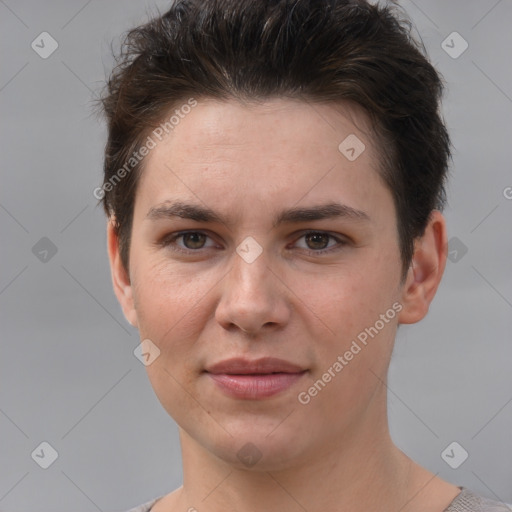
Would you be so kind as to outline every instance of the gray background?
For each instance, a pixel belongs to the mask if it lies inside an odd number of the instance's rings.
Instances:
[[[100,183],[105,127],[92,113],[91,103],[112,63],[109,43],[130,27],[146,20],[146,10],[165,9],[167,1],[75,1],[0,0],[1,40],[0,96],[2,144],[0,206],[1,247],[0,306],[2,333],[0,368],[0,511],[121,511],[166,493],[181,485],[181,463],[176,426],[153,394],[144,367],[132,353],[138,343],[137,333],[124,319],[112,291],[106,253],[105,220],[91,192]],[[451,255],[443,282],[429,314],[419,326],[401,326],[390,371],[389,412],[391,432],[396,444],[416,461],[448,481],[465,486],[494,499],[512,502],[512,344],[511,221],[512,206],[511,143],[512,95],[511,36],[512,1],[482,0],[418,1],[402,3],[418,28],[433,62],[446,78],[449,89],[443,108],[455,149],[447,212]],[[48,31],[60,46],[51,56],[43,60],[30,46],[42,31]],[[440,454],[453,441],[457,441],[470,455],[458,469],[451,469]],[[42,469],[30,455],[45,440],[60,455],[48,469]],[[455,30],[470,46],[458,59],[447,54],[440,44]],[[31,250],[42,237],[50,238],[58,253],[44,255],[45,241]],[[448,39],[453,52],[461,49],[461,41]]]

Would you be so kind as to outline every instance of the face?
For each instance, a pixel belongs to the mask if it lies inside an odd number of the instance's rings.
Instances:
[[[223,460],[243,467],[247,456],[259,459],[258,467],[275,469],[311,459],[349,433],[385,430],[385,395],[380,379],[385,380],[398,322],[412,308],[404,299],[404,288],[415,282],[413,273],[401,287],[401,263],[393,198],[377,172],[379,161],[366,115],[353,105],[329,106],[275,98],[259,105],[203,100],[179,121],[170,135],[149,152],[137,191],[133,222],[129,276],[123,279],[115,239],[110,232],[112,261],[116,291],[128,319],[160,354],[147,368],[150,381],[162,405],[191,440]]]

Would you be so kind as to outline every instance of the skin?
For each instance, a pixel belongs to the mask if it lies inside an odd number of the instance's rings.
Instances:
[[[122,265],[113,223],[108,224],[108,245],[114,288],[127,320],[140,330],[141,340],[149,339],[160,349],[160,356],[146,370],[160,403],[179,426],[183,463],[184,485],[159,501],[152,511],[195,510],[212,512],[278,510],[296,511],[341,510],[363,511],[442,512],[461,490],[417,465],[394,445],[389,434],[386,404],[386,378],[398,324],[416,323],[427,314],[446,264],[446,225],[441,212],[433,212],[423,237],[416,241],[413,262],[402,282],[396,215],[391,194],[378,174],[379,159],[367,116],[357,106],[345,103],[336,107],[278,98],[255,104],[203,99],[147,157],[136,195],[129,272]],[[288,390],[263,400],[238,400],[223,394],[204,370],[205,366],[237,355],[250,359],[269,356],[285,359],[308,371]],[[403,308],[306,406],[297,401],[298,394],[309,389],[348,349],[357,335],[375,323],[396,302]],[[368,219],[338,217],[272,225],[281,210],[316,206],[335,202],[366,213]],[[176,201],[207,207],[223,218],[219,223],[147,214]],[[365,149],[355,161],[349,161],[337,147],[351,133],[365,143]],[[249,235],[257,241],[263,252],[250,264],[235,251]],[[250,468],[237,457],[238,451],[250,442],[262,457]],[[201,232],[165,246],[161,241],[184,230]],[[336,236],[307,237],[307,231],[318,231]],[[330,253],[318,254],[321,249],[335,247]]]

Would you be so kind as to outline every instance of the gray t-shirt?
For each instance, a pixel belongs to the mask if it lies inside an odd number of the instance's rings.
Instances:
[[[512,505],[508,505],[504,503],[492,500],[476,494],[470,490],[464,487],[459,487],[461,491],[454,499],[451,503],[443,512],[512,512]],[[131,509],[126,512],[150,512],[153,505],[162,497],[160,497]]]

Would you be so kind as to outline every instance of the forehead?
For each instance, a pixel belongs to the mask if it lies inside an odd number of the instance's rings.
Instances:
[[[161,146],[173,147],[179,145],[181,150],[189,156],[205,155],[218,149],[236,152],[242,144],[245,148],[256,147],[260,148],[266,143],[265,154],[273,150],[277,150],[284,155],[300,152],[300,148],[307,149],[314,145],[319,151],[337,149],[340,143],[348,136],[355,135],[371,146],[373,136],[368,116],[361,107],[354,103],[333,104],[322,104],[299,100],[275,98],[264,101],[244,103],[235,100],[221,101],[206,99],[199,101],[197,106],[179,119],[173,115],[176,124],[164,135]],[[276,143],[282,143],[279,148]],[[367,148],[372,153],[372,148]]]
[[[234,100],[218,101],[209,99],[198,101],[196,106],[178,118],[172,129],[159,140],[154,136],[156,144],[144,161],[144,168],[138,188],[137,201],[147,207],[168,199],[168,195],[199,199],[225,207],[230,201],[243,200],[245,205],[267,203],[288,200],[296,203],[307,197],[312,201],[325,197],[326,192],[339,196],[331,200],[355,198],[365,195],[369,198],[385,189],[378,173],[379,161],[370,121],[363,110],[354,104],[321,104],[289,99],[275,99],[262,102],[243,103]]]

